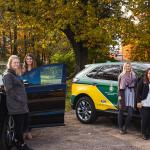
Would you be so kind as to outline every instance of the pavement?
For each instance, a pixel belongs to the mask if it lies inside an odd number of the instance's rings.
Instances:
[[[150,140],[145,141],[141,138],[140,129],[132,123],[132,124],[129,129],[127,134],[123,135],[120,134],[116,123],[115,123],[108,117],[99,117],[99,119],[93,124],[83,124],[78,121],[73,111],[71,111],[66,113],[65,118],[65,126],[59,126],[55,127],[43,128],[34,129],[32,130],[33,138],[31,141],[27,141],[28,145],[34,149],[35,150],[150,150]]]

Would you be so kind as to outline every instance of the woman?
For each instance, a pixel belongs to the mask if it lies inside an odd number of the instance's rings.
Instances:
[[[34,55],[31,53],[27,53],[24,59],[23,67],[22,72],[23,73],[25,73],[32,70],[32,69],[36,68],[36,61]],[[24,140],[25,139],[31,140],[32,138],[31,129],[28,128],[28,126],[27,124],[24,130],[25,130],[24,136]],[[25,119],[29,120],[31,118],[29,116]]]
[[[17,74],[18,70],[20,67],[20,61],[17,55],[11,55],[8,60],[7,67],[7,68],[3,75],[3,80],[4,86],[6,93],[6,100],[8,112],[13,117],[15,124],[15,144],[18,150],[33,150],[26,145],[23,138],[23,133],[24,125],[28,123],[25,122],[25,119],[29,112],[27,101],[27,97],[24,85]]]
[[[144,77],[140,80],[137,86],[137,106],[141,111],[140,110],[142,119],[141,122],[141,129],[144,141],[145,139],[146,141],[149,137],[150,129],[150,67],[145,73]]]
[[[118,82],[119,94],[118,92],[119,98],[119,106],[118,119],[118,123],[121,135],[127,133],[127,128],[131,120],[135,104],[135,90],[136,76],[132,69],[131,63],[129,62],[126,63],[124,63],[123,68],[123,70],[121,74],[119,75]],[[124,117],[123,119],[124,113],[125,112],[127,112],[127,115],[124,122],[123,123]]]
[[[31,53],[27,53],[24,59],[23,68],[23,73],[30,71],[35,68],[37,67],[37,65],[34,55]]]

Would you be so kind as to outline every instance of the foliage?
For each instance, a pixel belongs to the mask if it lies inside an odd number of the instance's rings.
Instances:
[[[111,45],[115,46],[117,44],[116,39],[119,37],[124,45],[130,44],[134,45],[132,52],[132,59],[137,60],[150,60],[150,48],[149,44],[150,38],[149,33],[150,29],[149,14],[149,1],[145,0],[115,0],[117,1],[111,0],[12,0],[0,0],[0,15],[1,47],[1,57],[7,57],[11,54],[18,54],[22,59],[27,52],[33,52],[36,56],[39,63],[63,62],[69,64],[69,72],[72,71],[75,64],[81,69],[86,63],[90,63],[104,61],[108,59],[110,46]],[[130,9],[132,13],[129,18],[124,16],[126,15]],[[132,20],[137,20],[140,22],[136,23]],[[123,6],[126,10],[122,11]],[[69,56],[72,58],[69,61]]]
[[[150,1],[144,0],[138,0],[136,1],[131,1],[130,4],[130,10],[132,10],[133,14],[133,18],[134,22],[133,22],[131,27],[130,28],[128,33],[130,33],[128,37],[125,39],[127,39],[125,44],[131,44],[133,45],[133,49],[131,51],[131,58],[132,60],[141,61],[149,61],[150,59],[150,10]]]
[[[54,63],[62,63],[66,64],[67,68],[67,75],[68,75],[73,72],[74,69],[75,59],[73,51],[70,50],[70,51],[63,53],[65,52],[61,53],[63,52],[58,52],[54,54],[51,58],[51,62]]]

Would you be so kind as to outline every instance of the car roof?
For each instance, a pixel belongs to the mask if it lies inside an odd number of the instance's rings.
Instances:
[[[118,64],[118,65],[126,63],[127,62],[113,62],[107,61],[109,62],[100,63],[96,63],[84,65],[86,66],[90,66],[93,65],[91,66],[97,65],[101,65],[106,64],[110,65],[108,64],[112,65],[110,64]],[[150,65],[150,62],[131,62],[131,64],[136,64],[141,65],[145,64],[143,65]]]
[[[103,63],[99,63],[89,64],[85,65],[85,68],[90,67],[100,66],[107,65],[122,65],[126,62],[108,62],[110,61]],[[132,65],[141,67],[142,68],[149,68],[150,67],[150,63],[148,62],[131,62]]]
[[[85,65],[85,68],[77,74],[76,75],[75,77],[77,77],[81,76],[90,71],[93,69],[96,69],[94,68],[106,65],[122,65],[126,62],[107,62],[103,63],[99,63],[89,64]],[[145,69],[150,68],[150,63],[146,62],[132,62],[130,63],[134,66],[136,66],[136,68],[141,68],[143,70],[147,70]]]

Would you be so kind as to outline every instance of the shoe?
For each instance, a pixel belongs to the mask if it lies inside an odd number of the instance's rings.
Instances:
[[[26,144],[21,144],[23,145],[17,146],[17,149],[19,150],[34,150],[31,148]]]
[[[126,128],[124,127],[122,127],[120,131],[120,134],[127,134]]]
[[[31,132],[27,132],[29,133],[26,133],[26,139],[28,140],[32,140],[33,137],[32,136]]]
[[[23,136],[24,141],[26,139],[27,133],[24,133]]]
[[[147,135],[142,135],[142,137],[144,140],[148,140],[149,139]]]
[[[124,130],[120,130],[120,134],[126,134],[128,133]]]

